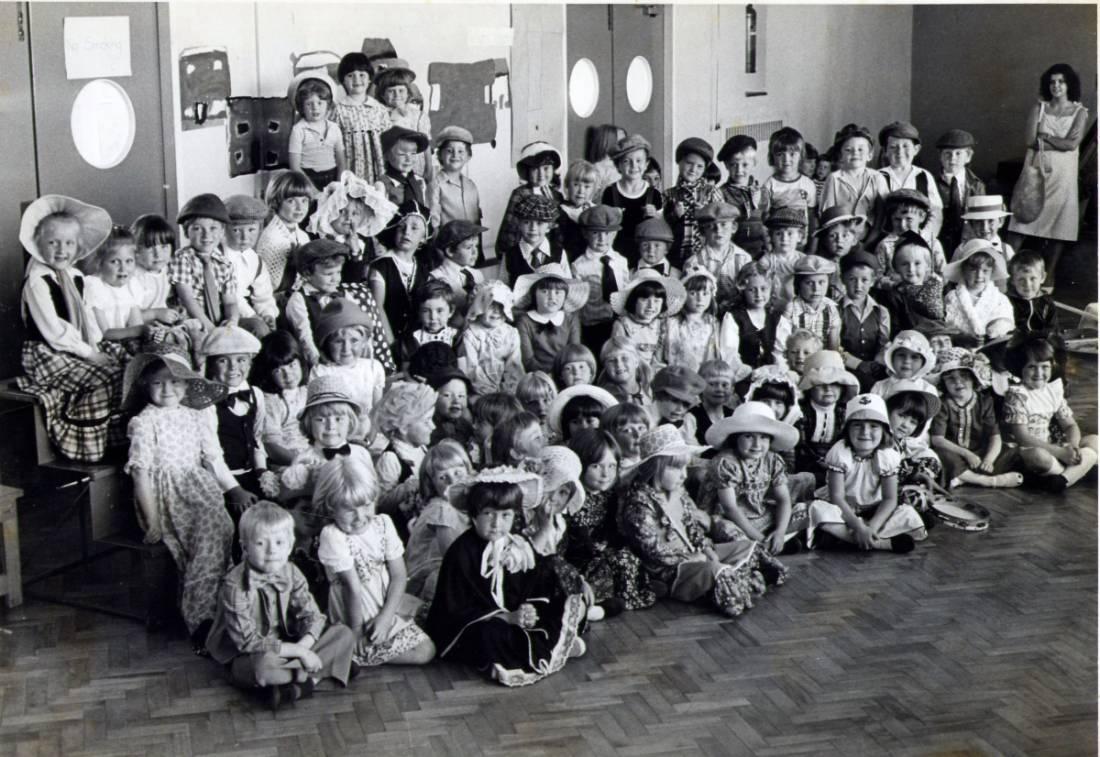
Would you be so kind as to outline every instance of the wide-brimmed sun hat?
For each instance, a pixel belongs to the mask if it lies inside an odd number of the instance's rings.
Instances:
[[[681,310],[686,300],[686,290],[680,281],[672,277],[664,276],[652,269],[641,269],[637,274],[623,289],[611,294],[610,303],[612,310],[618,315],[624,315],[626,304],[634,290],[644,282],[653,282],[661,285],[665,292],[666,308],[662,315],[674,315]]]
[[[575,452],[567,447],[553,444],[542,449],[536,459],[531,461],[524,467],[537,473],[542,477],[542,493],[552,492],[569,483],[573,483],[573,492],[564,509],[568,514],[575,514],[584,506],[585,492],[581,479],[583,468],[582,462]]]
[[[957,249],[951,262],[943,267],[943,280],[960,284],[964,279],[964,266],[967,260],[978,254],[984,254],[992,258],[993,268],[992,277],[995,281],[1007,279],[1008,275],[1003,255],[986,240],[977,238],[969,240]]]
[[[532,273],[522,275],[518,277],[513,291],[515,308],[522,311],[532,308],[533,298],[533,288],[539,282],[546,279],[556,279],[565,282],[567,289],[563,311],[567,313],[575,312],[587,303],[589,294],[589,286],[588,282],[569,277],[560,263],[550,263],[537,269]]]
[[[559,435],[562,433],[561,422],[561,416],[567,404],[572,400],[578,397],[589,397],[600,403],[606,409],[618,404],[618,400],[607,390],[591,384],[582,384],[569,387],[561,391],[554,399],[548,411],[547,422],[550,428]]]
[[[192,368],[186,357],[175,350],[167,347],[158,350],[137,354],[128,364],[123,375],[123,393],[122,410],[133,410],[140,400],[140,393],[135,390],[138,379],[150,364],[159,363],[166,367],[173,378],[187,383],[186,394],[180,404],[191,409],[202,409],[221,401],[228,392],[228,387],[220,382],[205,379]]]
[[[797,444],[799,437],[798,431],[793,425],[777,420],[771,408],[766,403],[755,401],[747,401],[738,406],[731,416],[714,423],[706,432],[706,443],[715,448],[721,448],[730,436],[742,433],[754,433],[765,434],[771,438],[771,450],[779,452],[791,450]]]
[[[857,378],[845,368],[843,358],[839,352],[832,350],[820,350],[806,358],[801,379],[798,387],[801,391],[805,391],[815,386],[830,384],[838,384],[849,389],[849,395],[858,392],[859,382]]]
[[[536,473],[509,466],[498,466],[484,469],[465,481],[454,484],[448,489],[447,495],[452,506],[464,513],[469,512],[468,495],[471,488],[478,483],[497,483],[514,484],[519,487],[522,493],[522,509],[531,510],[540,503],[543,486],[541,476]]]
[[[35,241],[35,232],[43,219],[56,213],[62,213],[75,217],[80,225],[81,248],[73,262],[84,258],[93,253],[108,237],[112,230],[112,222],[109,214],[102,208],[80,201],[68,196],[51,194],[42,196],[30,203],[24,212],[20,224],[19,241],[31,256],[40,262],[44,261]]]
[[[692,445],[685,442],[680,430],[671,424],[663,424],[643,435],[639,441],[641,459],[640,463],[662,456],[697,456],[710,448],[705,445]]]

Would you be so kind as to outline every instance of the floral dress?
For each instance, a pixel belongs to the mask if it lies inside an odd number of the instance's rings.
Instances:
[[[753,542],[743,541],[714,545],[706,535],[701,514],[685,492],[680,492],[683,509],[682,519],[672,519],[665,510],[665,498],[651,484],[635,482],[625,493],[619,515],[619,529],[625,540],[638,554],[657,591],[682,601],[692,602],[709,599],[725,615],[736,616],[753,606],[754,597],[762,595],[768,583],[780,584],[785,581],[787,569]],[[719,560],[699,558],[704,549],[714,549]]]
[[[358,579],[355,593],[360,605],[364,624],[377,617],[385,602],[390,580],[386,562],[404,557],[404,548],[389,517],[385,515],[374,515],[359,534],[347,534],[331,523],[321,530],[317,557],[324,567],[330,587],[328,615],[333,622],[350,626],[350,608],[346,606],[343,588],[336,575],[353,569]],[[374,644],[361,629],[351,629],[359,636],[352,659],[359,665],[370,666],[382,664],[415,648],[428,639],[427,635],[411,619],[420,604],[415,598],[405,594],[387,638]]]
[[[390,114],[385,106],[368,96],[363,103],[356,103],[340,91],[335,99],[331,118],[339,125],[344,138],[347,166],[356,175],[370,183],[379,180],[385,173],[384,157],[379,136],[391,126]]]
[[[733,489],[738,506],[752,525],[760,531],[766,534],[774,528],[776,503],[771,494],[776,487],[789,487],[787,467],[780,454],[769,451],[761,458],[754,460],[739,459],[730,449],[722,452],[712,460],[699,493],[700,507],[712,517],[711,536],[716,543],[749,539],[740,527],[725,517],[718,499],[718,492],[724,489]],[[792,503],[791,517],[786,532],[789,539],[807,526],[807,506],[805,502]]]
[[[710,313],[703,313],[697,318],[688,318],[681,314],[668,319],[663,354],[663,363],[669,365],[681,365],[697,373],[702,363],[711,360],[722,359],[736,368],[741,365],[737,342],[730,338],[736,331],[732,315],[728,313],[722,316],[722,321]]]
[[[1003,422],[1007,425],[1024,425],[1029,433],[1044,442],[1062,443],[1063,439],[1061,424],[1075,422],[1073,413],[1064,397],[1064,386],[1061,378],[1047,383],[1043,388],[1031,390],[1021,385],[1010,386],[1005,395]]]
[[[222,458],[222,451],[218,442],[215,409],[195,410],[180,406],[165,408],[149,405],[129,422],[128,433],[131,441],[128,461],[123,469],[127,474],[141,469],[150,476],[161,520],[163,541],[178,566],[181,576],[181,611],[188,628],[192,632],[205,620],[214,618],[220,580],[231,564],[231,547],[235,528],[224,504],[223,492],[213,474],[204,466],[205,462]]]
[[[904,439],[895,439],[895,447],[901,455],[898,477],[899,486],[898,501],[911,506],[919,512],[925,512],[931,507],[931,493],[925,485],[924,476],[928,476],[934,481],[939,481],[943,467],[939,458],[929,447],[927,443],[918,438],[911,437]]]
[[[491,330],[476,322],[469,324],[460,338],[457,352],[460,366],[470,379],[474,393],[480,395],[498,392],[513,393],[524,372],[521,356],[520,334],[514,326],[503,324]]]
[[[567,526],[564,537],[559,543],[558,553],[579,570],[591,587],[599,604],[615,596],[623,600],[627,609],[644,609],[656,603],[656,595],[649,587],[648,575],[642,570],[638,557],[624,544],[616,526],[616,502],[611,491],[586,493],[584,505],[577,513],[563,515]]]
[[[654,371],[658,370],[663,364],[661,360],[667,336],[667,317],[659,316],[646,324],[638,321],[631,315],[627,314],[616,319],[611,332],[611,338],[619,338],[633,344],[637,349],[641,357],[642,362],[651,366]]]

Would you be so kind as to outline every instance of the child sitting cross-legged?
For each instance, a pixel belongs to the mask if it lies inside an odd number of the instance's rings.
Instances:
[[[841,439],[830,449],[825,461],[828,471],[828,500],[813,500],[810,506],[810,546],[830,546],[838,541],[855,545],[862,550],[876,549],[905,553],[913,549],[916,541],[927,537],[922,519],[915,509],[898,501],[898,473],[902,457],[893,445],[885,402],[876,394],[860,394],[847,403]]]
[[[928,513],[935,484],[941,477],[942,467],[939,457],[929,446],[928,428],[930,421],[938,414],[941,403],[936,393],[921,383],[902,379],[894,385],[885,399],[895,446],[901,456],[898,478],[898,499],[900,503],[912,505],[920,514]]]
[[[443,659],[469,664],[506,687],[532,684],[562,669],[569,658],[583,655],[587,648],[579,636],[588,608],[581,594],[566,594],[561,590],[551,561],[539,556],[526,538],[513,531],[521,511],[539,500],[540,476],[507,468],[483,470],[470,482],[452,487],[449,495],[453,506],[468,513],[473,525],[450,545],[440,568],[435,596],[425,625]]]
[[[974,239],[963,244],[957,251],[954,260],[944,268],[944,278],[955,285],[944,297],[945,323],[980,344],[989,339],[995,339],[1005,335],[1014,329],[1015,324],[1013,308],[1007,298],[997,287],[995,282],[1003,283],[1007,278],[1007,271],[1001,255],[984,240]]]
[[[326,514],[330,522],[320,531],[317,558],[324,567],[329,586],[328,613],[330,619],[351,629],[356,638],[353,662],[361,667],[384,664],[426,664],[435,657],[435,648],[428,636],[411,620],[421,602],[406,592],[406,571],[404,546],[388,516],[374,513],[375,502],[379,493],[378,484],[368,462],[339,455],[321,467],[313,497],[314,509]]]
[[[514,299],[512,291],[500,281],[490,281],[478,285],[471,298],[465,328],[460,335],[456,350],[459,366],[470,378],[473,394],[477,396],[499,392],[513,392],[524,373],[519,332],[512,324]]]
[[[351,674],[355,635],[345,625],[328,625],[309,589],[305,576],[288,560],[295,542],[294,520],[288,512],[269,502],[260,502],[245,513],[240,524],[240,538],[245,559],[226,574],[217,595],[217,615],[206,645],[213,659],[224,666],[234,684],[241,688],[262,690],[271,709],[277,711],[283,703],[310,696],[321,679],[333,678],[346,686]]]

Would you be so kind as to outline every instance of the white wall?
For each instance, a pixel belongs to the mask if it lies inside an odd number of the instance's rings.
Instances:
[[[820,150],[829,146],[836,131],[849,121],[866,125],[874,132],[890,121],[909,118],[912,39],[912,8],[908,6],[801,6],[785,5],[755,6],[764,15],[765,97],[745,97],[747,83],[743,74],[744,6],[678,5],[673,8],[673,65],[672,80],[673,145],[690,135],[704,137],[717,149],[723,144],[727,126],[777,119],[797,129]],[[761,179],[768,174],[765,144],[761,145],[757,173]]]

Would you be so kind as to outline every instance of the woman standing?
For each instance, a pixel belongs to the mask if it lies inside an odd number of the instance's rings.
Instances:
[[[1030,111],[1027,128],[1029,143],[1025,164],[1030,164],[1037,150],[1042,147],[1042,165],[1044,173],[1044,202],[1039,216],[1029,224],[1014,220],[1010,224],[1008,242],[1017,250],[1022,249],[1025,235],[1046,239],[1047,279],[1044,288],[1049,291],[1053,288],[1056,268],[1066,243],[1077,241],[1079,226],[1078,193],[1078,149],[1085,133],[1088,111],[1079,101],[1081,90],[1079,76],[1067,63],[1057,63],[1042,74],[1040,85],[1040,100]]]

